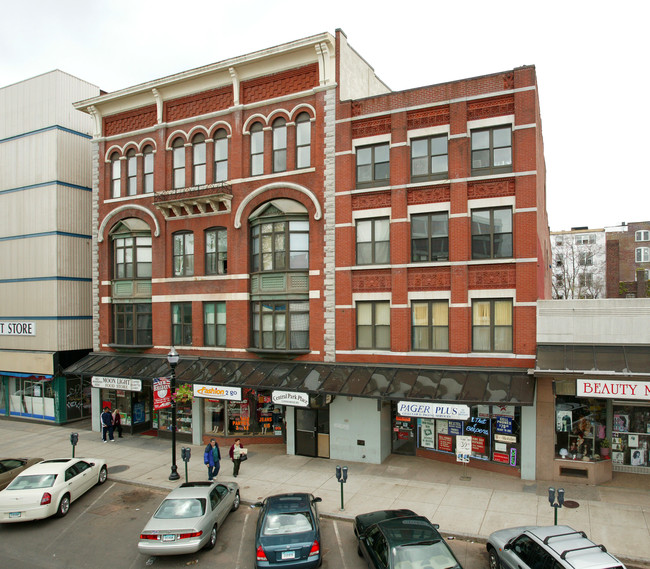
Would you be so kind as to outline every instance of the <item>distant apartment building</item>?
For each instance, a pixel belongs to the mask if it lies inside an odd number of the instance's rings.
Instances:
[[[551,232],[552,262],[552,295],[554,299],[593,299],[605,297],[605,276],[606,272],[605,235],[605,229],[591,229],[582,227],[564,231]]]
[[[606,229],[606,254],[607,262],[606,285],[606,297],[611,298],[642,298],[650,296],[650,291],[648,284],[650,273],[650,221],[643,221],[624,224]]]
[[[81,418],[89,412],[90,390],[88,380],[65,377],[60,371],[92,349],[91,256],[91,146],[92,118],[74,109],[72,103],[80,99],[100,95],[99,87],[57,70],[0,89],[0,210],[2,217],[0,228],[0,381],[0,416],[42,420],[60,423]]]
[[[470,464],[525,477],[534,476],[535,442],[534,380],[528,371],[536,365],[536,300],[551,297],[550,257],[541,120],[535,68],[530,66],[393,93],[339,31],[317,35],[81,101],[75,107],[94,117],[93,247],[93,352],[65,373],[92,382],[94,417],[102,405],[121,408],[127,432],[169,436],[174,427],[169,408],[156,405],[156,385],[171,372],[166,356],[172,345],[180,355],[174,377],[188,395],[176,405],[178,438],[198,444],[214,436],[227,445],[237,436],[258,444],[286,443],[287,453],[380,464],[391,453],[454,461],[458,435],[472,438]]]

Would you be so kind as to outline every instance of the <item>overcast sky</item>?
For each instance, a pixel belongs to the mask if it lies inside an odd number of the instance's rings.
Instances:
[[[345,31],[350,44],[373,66],[378,76],[394,91],[507,70],[522,65],[536,65],[547,169],[547,206],[551,230],[564,230],[575,226],[604,227],[626,222],[650,220],[650,152],[642,145],[650,139],[650,40],[650,1],[641,0],[615,2],[571,0],[443,1],[330,0],[326,1],[266,0],[236,1],[204,0],[25,0],[3,3],[0,25],[0,87],[58,68],[108,92],[323,32]]]

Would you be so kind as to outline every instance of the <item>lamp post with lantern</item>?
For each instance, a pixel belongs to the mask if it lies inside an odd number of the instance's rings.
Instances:
[[[176,456],[176,432],[177,426],[176,407],[175,394],[176,382],[175,369],[179,361],[180,357],[173,346],[172,346],[167,356],[167,360],[171,369],[170,387],[171,395],[171,411],[172,415],[171,419],[172,439],[172,459],[171,472],[168,479],[173,481],[178,480],[180,476],[177,471]]]

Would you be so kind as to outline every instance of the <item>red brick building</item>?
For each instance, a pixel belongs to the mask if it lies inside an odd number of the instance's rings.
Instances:
[[[634,222],[606,229],[606,298],[644,298],[650,296],[650,290],[648,284],[650,269],[650,222]]]
[[[67,373],[92,378],[93,404],[121,407],[133,432],[156,429],[160,435],[169,431],[169,413],[153,404],[155,379],[170,374],[165,355],[173,344],[181,355],[175,376],[189,396],[179,402],[178,434],[199,443],[206,436],[247,436],[252,441],[285,442],[290,453],[379,463],[392,452],[454,460],[458,436],[471,436],[472,464],[525,476],[534,470],[534,383],[527,370],[535,367],[536,300],[550,297],[550,247],[545,202],[545,165],[535,69],[529,66],[485,76],[392,93],[338,30],[334,36],[326,33],[86,100],[76,106],[95,117],[95,203],[94,352]]]

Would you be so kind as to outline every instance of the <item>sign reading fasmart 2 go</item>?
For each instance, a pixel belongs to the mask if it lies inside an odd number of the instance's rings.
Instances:
[[[397,413],[404,416],[411,417],[466,420],[470,418],[470,408],[466,405],[450,405],[442,403],[426,403],[407,401],[400,401],[397,405]]]

